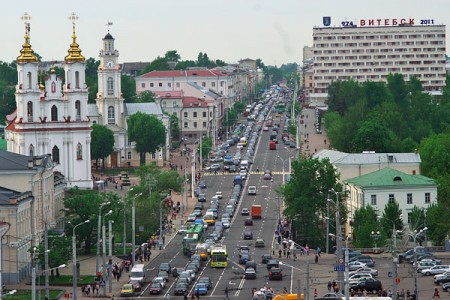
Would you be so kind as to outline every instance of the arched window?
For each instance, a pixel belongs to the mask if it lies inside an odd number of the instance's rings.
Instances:
[[[77,70],[75,73],[75,88],[80,88],[79,79],[79,73]]]
[[[114,92],[113,79],[112,77],[108,77],[107,82],[107,91],[109,95],[112,95]]]
[[[76,117],[76,119],[77,121],[81,120],[81,105],[79,100],[78,99],[75,103]]]
[[[80,142],[79,144],[78,142],[76,151],[77,159],[78,160],[82,160],[82,146]]]
[[[58,163],[60,163],[59,148],[55,145],[52,150],[52,158],[53,162],[60,164]]]
[[[34,146],[31,144],[30,143],[29,150],[29,156],[34,156]]]
[[[52,82],[51,85],[51,91],[52,93],[56,93],[56,86],[55,82]]]
[[[56,106],[57,105],[53,105],[51,109],[51,121],[58,121],[58,110]]]
[[[109,106],[108,109],[108,124],[115,124],[115,110],[113,106]]]
[[[28,72],[27,75],[27,88],[30,89],[31,89],[32,83],[31,72]]]
[[[28,103],[27,101],[27,112],[28,122],[33,122],[33,104],[30,100]]]

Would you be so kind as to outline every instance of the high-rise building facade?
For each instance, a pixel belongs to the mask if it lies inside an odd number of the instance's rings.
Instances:
[[[366,26],[370,24],[366,21],[363,27],[352,26],[334,27],[313,27],[314,74],[313,83],[315,93],[326,93],[328,84],[336,80],[348,80],[352,79],[359,82],[369,81],[385,81],[390,73],[402,73],[406,81],[414,76],[421,81],[424,91],[440,92],[445,85],[446,67],[446,25],[414,25],[409,23],[392,26]]]

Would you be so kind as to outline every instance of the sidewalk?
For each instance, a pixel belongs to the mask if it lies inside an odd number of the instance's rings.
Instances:
[[[302,152],[306,155],[313,155],[323,149],[329,149],[330,146],[323,124],[321,130],[322,133],[320,134],[316,132],[315,119],[315,108],[304,108],[302,112],[303,116],[303,120],[304,124],[299,124],[301,140],[301,145]]]

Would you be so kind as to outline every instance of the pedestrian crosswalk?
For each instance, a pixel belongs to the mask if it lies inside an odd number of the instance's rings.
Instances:
[[[202,176],[235,176],[239,175],[239,173],[221,172],[211,172],[205,171]],[[250,172],[247,174],[252,175],[263,175],[266,173],[262,172]],[[281,171],[271,171],[272,175],[283,175],[283,172]],[[284,172],[285,175],[289,175],[290,173],[288,172]]]

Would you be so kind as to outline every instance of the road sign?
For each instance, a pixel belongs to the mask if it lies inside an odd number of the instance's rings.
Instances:
[[[340,258],[339,261],[340,264],[344,263],[344,259],[342,258]]]
[[[397,277],[396,280],[396,284],[399,284],[400,282],[400,278]]]
[[[339,272],[344,272],[345,270],[345,265],[335,265],[334,267],[334,271]]]
[[[392,278],[393,274],[391,271],[389,272],[388,273],[388,277],[391,278]]]

